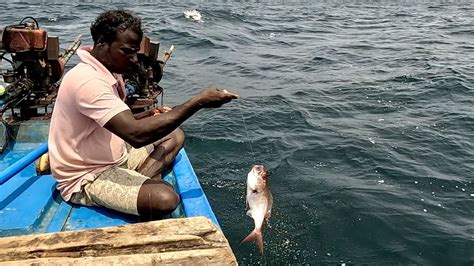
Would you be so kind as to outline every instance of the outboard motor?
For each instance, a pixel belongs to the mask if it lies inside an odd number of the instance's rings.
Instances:
[[[3,82],[0,82],[0,121],[2,125],[1,132],[7,132],[0,135],[0,153],[6,145],[10,132],[9,127],[16,122],[34,119],[49,119],[48,106],[52,105],[56,96],[59,82],[64,72],[64,66],[80,45],[80,35],[64,53],[60,55],[59,38],[54,36],[49,36],[45,30],[40,28],[37,21],[32,17],[26,17],[18,24],[7,26],[0,30],[0,63],[6,62],[9,67],[5,69],[0,68],[0,74],[3,78]],[[1,63],[0,67],[5,65]]]
[[[163,68],[173,52],[173,45],[165,54],[163,60],[157,60],[160,46],[160,44],[156,42],[151,42],[147,36],[144,36],[140,45],[140,49],[138,53],[139,68],[133,73],[127,74],[123,76],[127,93],[127,97],[126,102],[134,113],[140,112],[150,108],[155,107],[158,102],[158,98],[161,94],[161,104],[163,101],[163,88],[158,85],[163,75]]]

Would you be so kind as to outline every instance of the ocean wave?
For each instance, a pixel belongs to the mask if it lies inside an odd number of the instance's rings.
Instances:
[[[145,33],[164,47],[174,44],[176,49],[160,84],[166,88],[165,104],[179,105],[204,87],[213,86],[226,88],[239,94],[240,98],[219,108],[201,110],[182,125],[187,137],[185,148],[240,264],[260,263],[265,264],[469,264],[473,258],[468,252],[472,231],[469,227],[474,192],[472,184],[474,126],[471,29],[470,12],[474,9],[472,3],[440,3],[403,5],[396,2],[317,2],[289,5],[279,2],[203,2],[199,3],[177,2],[121,2],[113,6],[127,8],[142,16]],[[89,25],[98,13],[112,6],[106,0],[92,3],[57,3],[39,6],[26,3],[0,4],[4,14],[0,20],[3,26],[18,23],[25,16],[35,16],[50,34],[58,35],[63,48],[79,34],[83,34],[83,44],[91,44]],[[245,176],[251,165],[258,162],[269,166],[275,199],[273,222],[278,233],[268,231],[266,236],[267,256],[257,257],[253,245],[238,245],[251,226],[251,221],[245,215]],[[183,11],[197,9],[204,23],[197,23],[185,17]],[[71,62],[79,62],[75,55]]]

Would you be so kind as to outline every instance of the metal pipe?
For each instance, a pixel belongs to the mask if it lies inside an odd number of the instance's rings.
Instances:
[[[28,154],[24,156],[19,160],[4,170],[0,173],[0,185],[4,184],[4,183],[17,174],[36,160],[41,156],[48,151],[48,143],[46,142],[42,144],[37,148]]]
[[[66,65],[70,59],[75,53],[79,47],[81,43],[81,34],[79,34],[71,45],[67,48],[62,56],[62,58],[64,65]],[[51,87],[54,88],[58,88],[62,80],[62,76],[61,79],[54,83],[55,84]]]
[[[81,34],[77,36],[75,40],[66,50],[63,55],[64,64],[66,65],[71,57],[72,57],[81,44],[81,40],[80,40],[82,35]]]
[[[165,66],[167,62],[170,58],[172,54],[174,49],[174,45],[170,45],[172,46],[167,50],[169,51],[166,51],[162,61],[163,61],[163,67]]]

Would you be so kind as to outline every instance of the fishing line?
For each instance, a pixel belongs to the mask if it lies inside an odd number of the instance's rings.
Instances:
[[[240,112],[244,127],[246,132],[247,138],[250,148],[252,157],[255,159],[253,148],[251,142],[248,131],[245,121],[242,109],[242,108],[241,104],[239,109],[240,111]]]

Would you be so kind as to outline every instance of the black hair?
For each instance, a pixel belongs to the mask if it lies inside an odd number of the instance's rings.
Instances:
[[[91,25],[90,29],[94,45],[101,41],[105,42],[110,43],[114,41],[118,32],[122,32],[128,29],[132,30],[142,38],[143,34],[141,27],[141,19],[133,14],[129,11],[121,9],[113,10],[106,11],[101,13]]]

